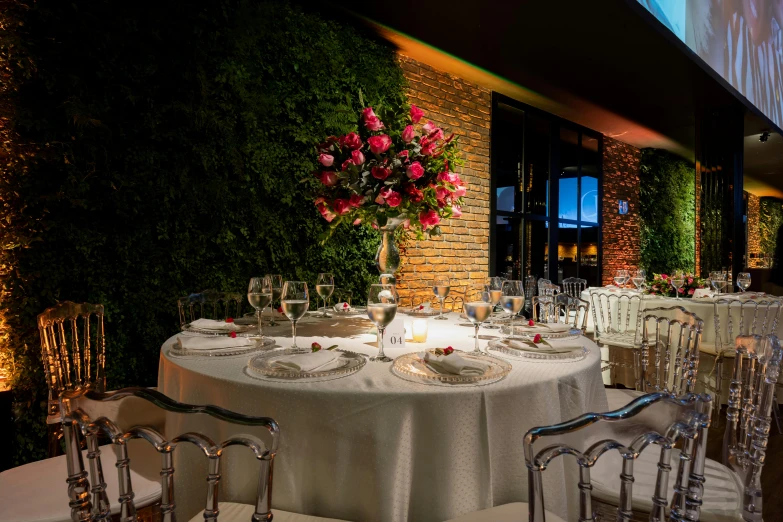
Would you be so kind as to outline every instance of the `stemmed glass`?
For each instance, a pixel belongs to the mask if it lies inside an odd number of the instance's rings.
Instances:
[[[272,300],[272,287],[270,277],[254,277],[250,279],[247,295],[249,304],[256,310],[256,314],[258,335],[262,336],[262,311],[268,306]]]
[[[488,293],[484,291],[484,285],[478,289],[478,296],[483,300],[474,300],[465,303],[464,307],[466,316],[474,326],[475,332],[474,353],[481,353],[479,346],[479,330],[482,323],[488,319],[491,315],[494,307],[490,300]]]
[[[742,292],[744,292],[748,289],[751,284],[751,274],[748,272],[741,272],[737,274],[737,278],[736,283]]]
[[[488,302],[492,305],[492,310],[494,311],[499,302],[502,295],[502,279],[498,277],[493,277],[489,279],[489,284],[485,285],[484,291],[482,293],[482,299]],[[500,327],[490,322],[490,324],[486,325],[486,328],[493,329],[499,328]]]
[[[291,349],[300,349],[296,344],[296,322],[305,315],[309,307],[309,294],[306,282],[298,281],[286,281],[283,286],[281,295],[282,299],[281,305],[284,313],[292,323],[292,336],[293,340]]]
[[[280,301],[282,293],[283,281],[282,276],[278,274],[266,274],[264,277],[270,278],[272,289],[272,297],[271,306],[274,307],[274,304]],[[269,324],[269,326],[275,326],[278,324],[274,319],[274,314],[272,314]]]
[[[502,294],[500,302],[505,312],[511,315],[510,328],[511,335],[513,338],[514,328],[514,319],[519,312],[523,309],[525,300],[524,295],[524,285],[523,281],[517,280],[506,280],[502,286]]]
[[[370,288],[367,301],[367,311],[369,319],[376,325],[378,332],[378,343],[379,351],[378,355],[371,357],[370,361],[391,362],[392,359],[384,355],[383,336],[385,329],[392,321],[395,318],[399,301],[395,285],[387,284],[373,284]]]
[[[324,304],[323,314],[318,317],[327,318],[333,317],[327,313],[326,301],[332,294],[334,290],[334,279],[332,273],[320,273],[316,285],[316,290],[318,294],[323,300]]]
[[[622,269],[618,269],[614,277],[614,280],[618,287],[622,288],[625,283],[630,279],[630,276],[628,270]]]
[[[684,284],[685,280],[685,275],[681,272],[675,272],[670,279],[671,285],[675,288],[676,298],[678,301],[680,298],[680,290]]]
[[[646,270],[640,269],[635,272],[634,278],[633,276],[632,281],[636,287],[639,293],[646,280]]]
[[[433,285],[433,293],[440,301],[440,315],[434,319],[438,320],[448,320],[443,314],[444,302],[450,291],[450,279],[446,276],[436,276]]]
[[[710,277],[709,275],[710,282],[716,292],[719,293],[722,291],[726,284],[726,273],[719,271],[710,272]]]

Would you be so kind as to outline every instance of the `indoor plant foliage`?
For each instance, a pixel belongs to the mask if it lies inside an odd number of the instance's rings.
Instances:
[[[459,176],[453,170],[462,164],[455,134],[446,137],[443,130],[430,121],[425,121],[423,111],[414,105],[404,105],[398,108],[369,107],[363,108],[357,130],[340,137],[331,136],[317,147],[319,170],[314,173],[318,181],[314,203],[324,219],[331,223],[329,233],[340,224],[358,225],[364,223],[380,228],[402,224],[404,229],[414,232],[420,240],[425,232],[431,236],[441,235],[439,224],[443,218],[460,217],[466,188]]]
[[[671,283],[671,276],[667,274],[660,274],[655,273],[651,282],[647,282],[646,293],[652,295],[657,295],[671,297],[676,297],[675,290]],[[692,297],[696,289],[705,288],[709,287],[708,281],[691,273],[686,273],[684,277],[684,284],[679,290],[679,296],[688,298]]]

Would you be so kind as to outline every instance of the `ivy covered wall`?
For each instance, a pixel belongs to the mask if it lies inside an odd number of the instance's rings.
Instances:
[[[178,330],[175,298],[205,288],[243,292],[249,277],[270,272],[312,282],[320,271],[334,271],[337,284],[362,297],[371,279],[378,276],[372,261],[379,237],[371,229],[342,230],[324,247],[316,240],[326,226],[305,194],[315,163],[314,144],[329,135],[345,133],[355,127],[360,89],[367,103],[404,101],[404,81],[393,50],[361,30],[281,0],[221,0],[148,2],[29,0],[0,0],[0,129],[3,145],[0,161],[0,313],[3,354],[14,362],[12,379],[17,417],[13,459],[18,463],[44,457],[46,387],[41,366],[36,315],[59,300],[89,301],[106,304],[108,386],[113,389],[129,385],[155,385],[160,344]]]
[[[640,170],[641,266],[647,270],[649,277],[654,273],[669,273],[674,270],[693,271],[695,258],[695,169],[693,164],[664,150],[645,148],[642,152]]]
[[[759,203],[759,217],[758,222],[759,242],[760,252],[769,256],[774,256],[778,255],[777,244],[779,231],[783,223],[783,203],[780,199],[769,197],[761,197]],[[778,264],[782,261],[778,259]]]

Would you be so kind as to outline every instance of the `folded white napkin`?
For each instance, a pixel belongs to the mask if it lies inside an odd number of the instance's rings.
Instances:
[[[526,324],[516,326],[524,331],[534,332],[549,333],[561,333],[566,332],[573,328],[572,326],[567,324],[561,323],[536,323],[532,327]]]
[[[482,375],[486,372],[487,368],[484,364],[479,362],[466,360],[454,352],[448,355],[438,355],[427,352],[421,352],[419,357],[440,374],[449,374],[465,376],[478,376]]]
[[[241,328],[235,323],[230,323],[223,321],[207,319],[202,318],[190,323],[191,327],[202,329],[217,330],[235,331]]]
[[[323,349],[315,352],[285,356],[278,359],[273,363],[273,367],[288,370],[305,372],[316,371],[323,371],[339,367],[340,363],[339,358],[341,353]]]
[[[715,292],[707,288],[697,288],[699,289],[695,289],[692,298],[714,297]]]
[[[553,340],[543,341],[536,343],[529,341],[522,341],[511,339],[504,339],[503,343],[507,346],[517,350],[531,352],[556,354],[561,353],[567,353],[573,351],[582,349],[582,346],[577,344],[570,344],[566,342],[557,342]]]
[[[335,304],[334,309],[336,312],[340,312],[353,311],[353,308],[346,302],[340,302],[340,303]],[[347,307],[344,305],[348,305]]]
[[[181,335],[176,338],[180,349],[195,350],[209,350],[248,346],[252,345],[256,341],[243,337],[239,337],[235,338],[219,336],[193,336]]]

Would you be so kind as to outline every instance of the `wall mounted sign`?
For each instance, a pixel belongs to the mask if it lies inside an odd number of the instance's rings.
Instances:
[[[618,200],[618,212],[620,215],[624,215],[628,213],[628,201],[626,200]]]

